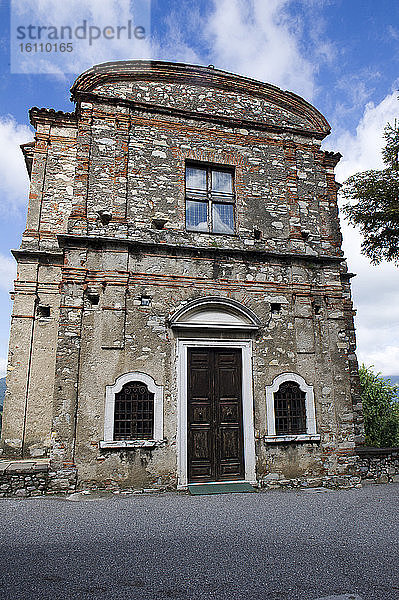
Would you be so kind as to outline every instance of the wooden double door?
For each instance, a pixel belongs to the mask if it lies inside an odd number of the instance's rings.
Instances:
[[[242,361],[241,350],[226,348],[200,348],[188,350],[188,475],[189,483],[245,479],[242,407]]]

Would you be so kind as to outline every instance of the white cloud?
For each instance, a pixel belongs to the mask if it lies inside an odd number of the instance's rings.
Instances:
[[[182,62],[190,64],[203,64],[204,60],[192,46],[192,40],[190,33],[196,34],[204,29],[204,19],[201,17],[197,8],[194,8],[185,14],[178,14],[172,11],[165,20],[166,32],[160,39],[158,36],[153,36],[151,42],[151,56],[155,59],[172,61],[173,62]]]
[[[350,270],[356,273],[356,277],[352,281],[352,288],[354,303],[357,313],[355,320],[357,336],[359,363],[363,362],[368,365],[373,364],[377,370],[385,374],[399,374],[399,275],[398,268],[386,262],[376,266],[371,265],[366,257],[360,254],[361,236],[347,225],[344,225],[344,248],[348,261]]]
[[[361,254],[361,234],[342,219],[342,229],[344,240],[344,249],[348,262],[349,269],[358,275],[352,281],[352,287],[355,307],[357,311],[356,323],[359,361],[369,365],[374,365],[376,370],[386,374],[399,374],[399,270],[391,263],[384,262],[377,266],[371,265],[368,259]],[[366,105],[364,112],[354,134],[343,132],[333,137],[328,145],[341,152],[343,157],[336,170],[336,179],[341,182],[354,173],[370,169],[383,167],[381,150],[384,145],[383,130],[388,121],[393,122],[399,115],[398,93],[394,92],[386,96],[377,106],[371,103]]]
[[[11,68],[16,72],[21,65],[25,72],[55,72],[59,77],[64,73],[79,73],[95,64],[108,61],[155,57],[169,60],[206,64],[211,61],[218,68],[232,71],[268,82],[297,93],[311,100],[315,93],[315,79],[319,64],[331,61],[334,52],[332,45],[323,34],[323,26],[318,6],[304,1],[300,10],[293,14],[292,0],[212,0],[202,15],[199,7],[193,3],[188,11],[170,12],[165,24],[167,29],[160,39],[147,37],[146,41],[122,37],[118,40],[100,40],[90,45],[73,40],[74,51],[69,53],[54,52],[49,55],[26,54],[22,57],[17,43]],[[74,28],[87,19],[87,24],[99,27],[123,25],[132,19],[135,24],[141,20],[150,34],[150,11],[141,7],[151,6],[149,0],[101,0],[71,0],[63,3],[53,0],[14,0],[12,13],[14,17],[12,32],[22,23],[32,23],[36,25],[70,26]],[[134,19],[136,7],[141,8],[141,14]]]
[[[333,89],[334,99],[335,104],[333,112],[333,123],[337,133],[343,130],[341,123],[349,123],[354,120],[353,115],[358,115],[364,108],[366,104],[375,93],[375,88],[381,76],[379,72],[368,67],[358,70],[353,73],[346,73],[339,78],[336,82]]]
[[[326,146],[334,148],[343,154],[343,158],[337,166],[336,175],[338,181],[343,181],[348,177],[356,172],[376,168],[382,168],[383,164],[380,150],[384,147],[383,131],[387,122],[399,117],[398,91],[394,91],[383,99],[377,106],[371,102],[366,105],[363,115],[353,135],[349,131],[338,132],[327,141]]]
[[[55,73],[60,76],[64,73],[80,73],[96,64],[110,61],[146,58],[151,58],[150,33],[150,0],[70,0],[63,2],[56,0],[14,0],[12,7],[11,33],[13,41],[17,27],[31,24],[37,29],[31,30],[36,39],[38,35],[37,26],[50,26],[57,27],[60,38],[60,27],[71,27],[73,33],[76,27],[83,27],[86,20],[86,39],[78,39],[73,35],[71,42],[74,49],[70,52],[54,51],[40,56],[36,53],[20,55],[19,43],[12,45],[11,64],[11,72],[42,73]],[[137,25],[144,26],[146,35],[144,40],[134,36],[134,29]],[[90,28],[96,27],[101,31],[97,40],[93,38],[99,34],[92,29],[93,41],[89,45]],[[129,38],[127,26],[130,19],[132,25]],[[64,41],[67,42],[68,30],[64,29]],[[47,32],[44,28],[40,34],[47,37]],[[35,43],[35,39],[30,40],[26,38],[22,41]],[[107,29],[106,37],[102,32],[110,26],[114,30]],[[83,36],[83,29],[79,29],[79,37]],[[44,42],[57,41],[45,38]],[[118,31],[118,26],[126,28]],[[29,35],[26,28],[23,33]]]
[[[399,355],[399,346],[389,346],[389,345],[380,349],[369,352],[366,359],[362,361],[367,366],[373,366],[373,372],[380,372],[384,375],[398,375]]]
[[[19,145],[32,140],[33,134],[29,126],[18,124],[12,116],[0,117],[0,177],[2,192],[1,197],[0,212],[6,214],[14,211],[17,207],[26,206],[29,186],[29,181],[22,153]]]
[[[298,17],[294,18],[288,13],[288,0],[225,0],[214,0],[214,11],[208,18],[204,32],[210,45],[210,55],[215,66],[266,81],[295,92],[308,99],[313,97],[315,88],[314,80],[316,68],[313,62],[303,55],[300,48],[300,23]]]
[[[152,56],[160,59],[205,64],[213,63],[216,68],[233,72],[271,83],[289,91],[294,91],[310,101],[317,91],[315,80],[320,64],[330,63],[336,57],[336,49],[324,33],[325,24],[321,15],[321,3],[307,0],[301,0],[297,6],[290,0],[208,0],[211,7],[201,13],[199,5],[191,5],[187,12],[172,10],[165,22],[166,30],[163,36],[152,41]]]
[[[13,281],[16,276],[16,264],[15,260],[11,257],[5,256],[0,253],[0,288],[8,292],[12,289]]]
[[[0,378],[2,378],[6,375],[7,363],[7,359],[2,357],[0,357]]]
[[[388,32],[389,36],[393,38],[395,41],[399,40],[399,30],[394,28],[391,24],[388,28]]]

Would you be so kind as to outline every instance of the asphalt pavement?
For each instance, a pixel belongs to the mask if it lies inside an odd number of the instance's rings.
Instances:
[[[178,492],[149,495],[79,495],[70,500],[60,498],[0,499],[0,600],[164,600],[240,599],[273,600],[399,600],[399,561],[398,542],[399,520],[399,483],[338,491],[271,491],[252,494],[232,494],[192,497]]]

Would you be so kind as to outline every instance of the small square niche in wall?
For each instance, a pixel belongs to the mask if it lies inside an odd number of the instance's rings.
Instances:
[[[151,305],[151,297],[147,296],[141,296],[140,300],[141,306],[147,306],[147,307]]]
[[[321,305],[317,304],[314,304],[314,314],[317,315],[321,315]]]
[[[36,311],[37,316],[40,317],[50,317],[50,306],[38,304]]]
[[[279,303],[271,303],[271,309],[270,307],[271,313],[272,314],[280,314],[281,310],[281,304]]]
[[[99,300],[100,298],[99,294],[93,293],[88,293],[87,296],[91,304],[96,306],[97,305],[99,304]]]

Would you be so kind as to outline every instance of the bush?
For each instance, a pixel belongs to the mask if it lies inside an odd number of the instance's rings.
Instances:
[[[364,417],[365,431],[365,442],[367,446],[382,447],[388,447],[399,446],[399,403],[397,400],[398,386],[394,385],[388,380],[383,379],[380,373],[374,374],[371,367],[366,367],[363,363],[359,370]]]

